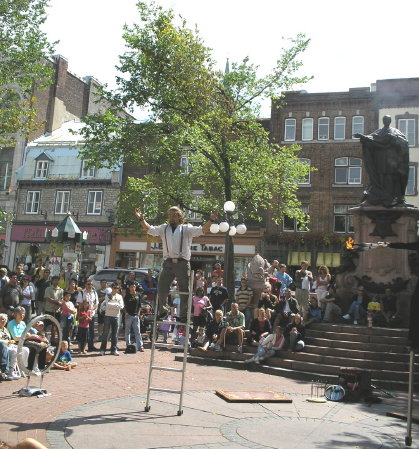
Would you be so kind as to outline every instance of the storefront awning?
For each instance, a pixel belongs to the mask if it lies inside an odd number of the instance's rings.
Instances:
[[[318,267],[321,265],[325,265],[330,268],[333,267],[339,267],[341,264],[341,254],[339,253],[330,253],[318,252],[317,257],[316,266]]]
[[[309,251],[303,252],[305,251],[295,251],[293,252],[289,252],[288,257],[288,265],[299,266],[300,266],[302,261],[308,261],[310,267],[311,263],[311,252]]]

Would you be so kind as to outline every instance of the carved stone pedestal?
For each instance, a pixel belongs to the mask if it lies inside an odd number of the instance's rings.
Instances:
[[[390,288],[398,297],[401,301],[403,310],[408,310],[410,298],[417,280],[416,275],[412,273],[409,262],[409,256],[413,251],[379,247],[372,249],[363,249],[355,246],[354,252],[346,254],[347,262],[342,271],[337,277],[338,295],[343,298],[348,308],[357,287],[362,284],[371,298],[378,294],[383,294],[385,288]],[[369,206],[365,207],[359,206],[349,210],[354,214],[354,238],[355,244],[364,243],[376,243],[381,241],[392,242],[414,242],[418,241],[417,230],[417,221],[419,217],[419,209],[412,207],[402,207],[386,208],[378,206]]]

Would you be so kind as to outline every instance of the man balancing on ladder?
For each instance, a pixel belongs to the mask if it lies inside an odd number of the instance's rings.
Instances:
[[[140,222],[143,229],[150,235],[160,237],[163,245],[163,263],[158,282],[159,312],[160,319],[167,314],[169,310],[168,305],[168,296],[171,285],[176,276],[180,292],[189,292],[190,263],[192,238],[200,236],[208,232],[212,223],[216,221],[218,216],[218,212],[211,212],[209,221],[202,226],[193,226],[190,224],[184,224],[184,214],[178,207],[174,206],[168,210],[168,224],[164,224],[157,226],[152,226],[144,220],[144,215],[139,208],[135,210],[135,214]],[[187,319],[187,313],[188,295],[182,294],[181,298],[179,322],[186,323]]]

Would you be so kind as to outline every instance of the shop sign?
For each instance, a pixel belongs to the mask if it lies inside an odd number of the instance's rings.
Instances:
[[[226,247],[222,244],[195,244],[191,245],[191,252],[194,253],[208,253],[223,254],[224,252],[224,247]],[[160,242],[154,242],[149,245],[151,246],[150,247],[151,251],[156,251],[160,252],[163,251],[163,244]]]

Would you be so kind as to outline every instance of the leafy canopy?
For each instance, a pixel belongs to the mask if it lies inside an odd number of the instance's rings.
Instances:
[[[104,113],[87,116],[82,133],[86,141],[83,157],[89,157],[91,165],[111,167],[122,162],[131,174],[121,198],[118,214],[121,225],[133,224],[133,207],[143,207],[148,218],[155,218],[172,204],[178,204],[187,209],[207,214],[228,200],[233,200],[243,217],[260,220],[262,210],[270,210],[273,219],[277,221],[284,214],[301,218],[300,205],[295,194],[299,183],[307,174],[310,167],[298,161],[296,145],[280,147],[271,142],[268,133],[257,118],[259,113],[259,101],[263,98],[280,98],[281,92],[309,79],[295,75],[302,63],[298,59],[310,41],[300,34],[283,50],[270,74],[264,77],[258,77],[258,67],[250,63],[248,57],[239,63],[234,63],[224,73],[217,70],[209,48],[204,45],[197,30],[189,29],[184,20],[176,17],[172,10],[166,11],[154,4],[138,3],[141,23],[125,28],[124,37],[128,50],[120,58],[118,91],[104,93],[112,106]],[[150,110],[150,120],[143,123],[132,123],[117,114],[123,107],[132,110],[138,107]],[[191,193],[195,189],[202,191],[199,201],[195,201]],[[148,169],[135,177],[135,166]],[[187,170],[181,166],[182,155],[187,163]]]
[[[36,111],[34,103],[33,90],[35,86],[39,89],[45,88],[52,80],[52,69],[45,63],[45,59],[53,53],[53,44],[49,43],[45,33],[41,29],[41,25],[46,21],[46,7],[49,0],[0,0],[0,145],[13,145],[18,132],[26,136],[35,126]]]

